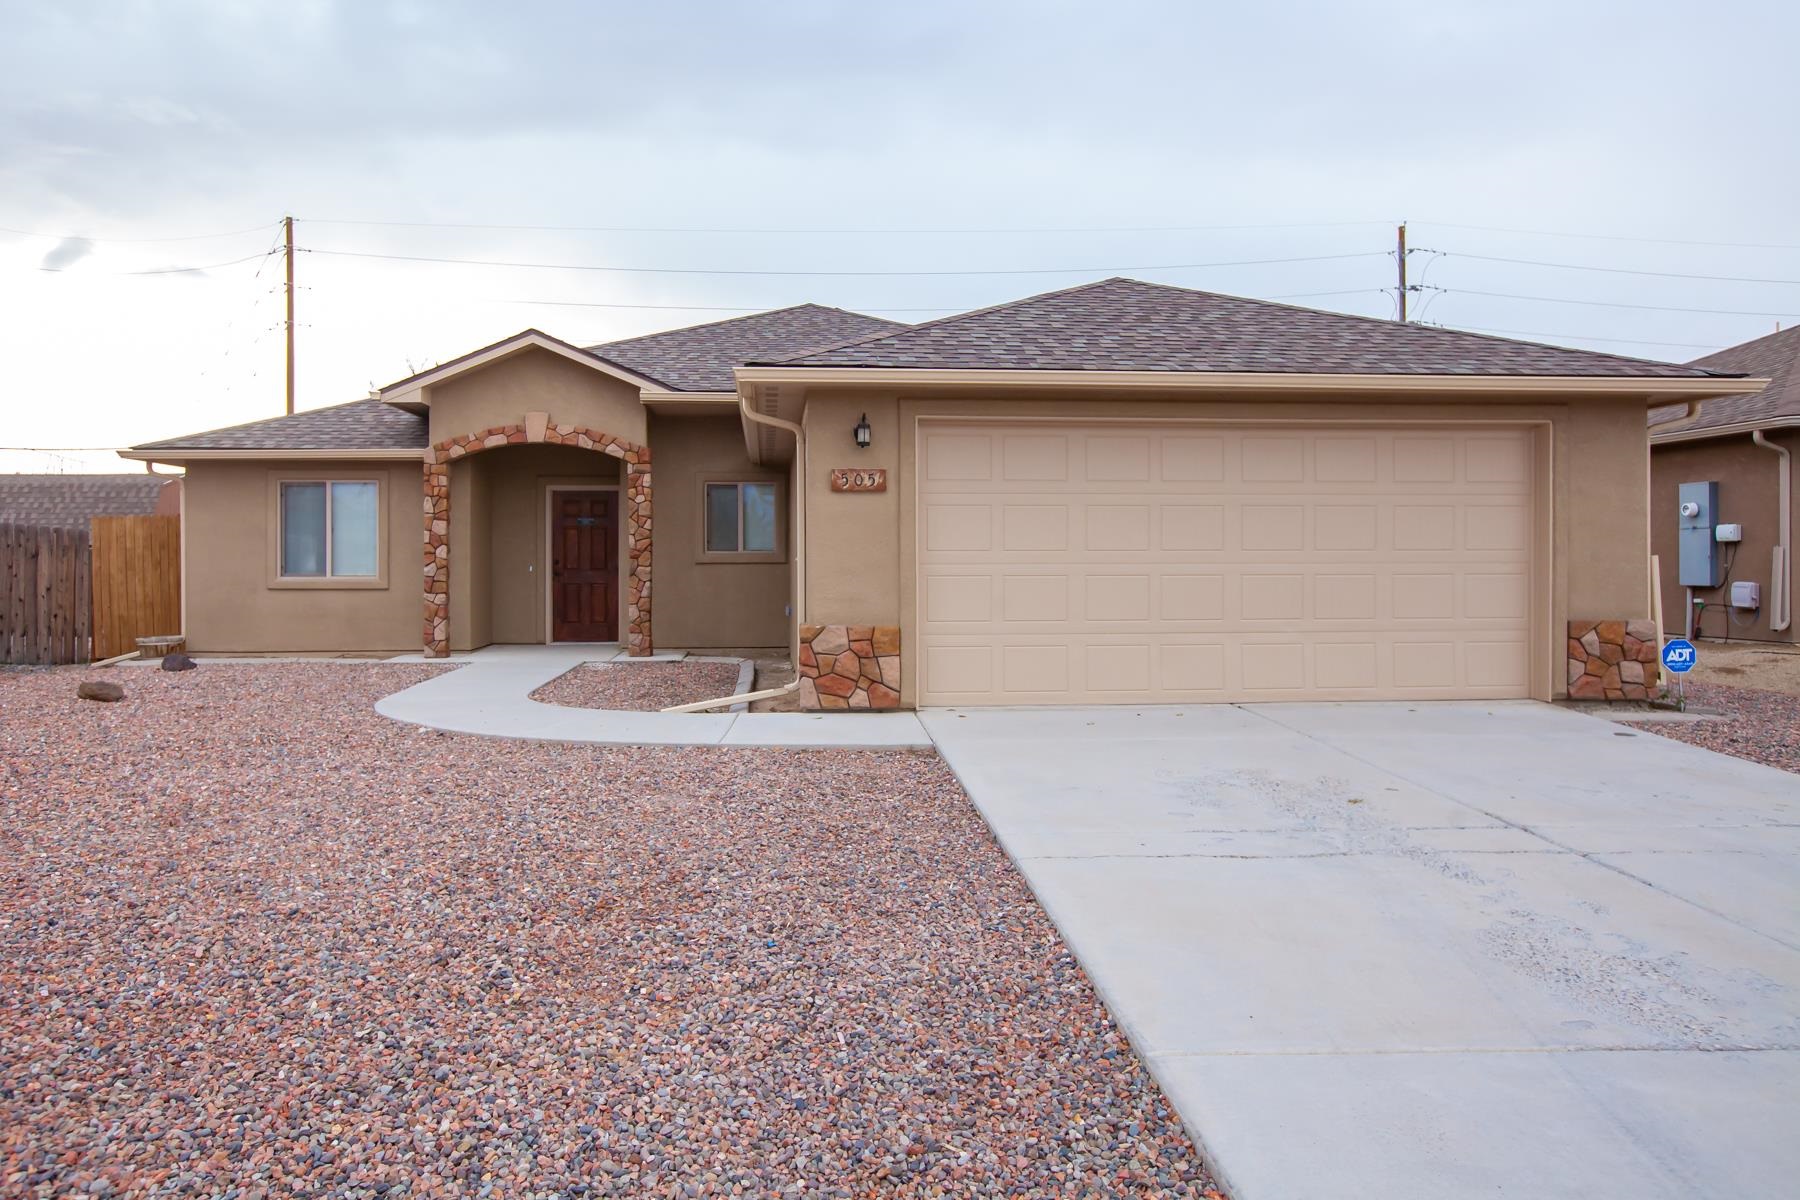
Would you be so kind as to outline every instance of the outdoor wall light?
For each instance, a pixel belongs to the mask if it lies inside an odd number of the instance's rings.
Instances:
[[[862,449],[866,449],[870,446],[872,439],[872,430],[865,413],[853,429],[853,437],[856,445]]]

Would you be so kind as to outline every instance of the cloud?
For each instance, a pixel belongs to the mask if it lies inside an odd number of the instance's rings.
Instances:
[[[62,240],[45,255],[40,264],[40,269],[52,271],[64,270],[90,255],[93,249],[93,244],[89,239],[78,237],[70,237]]]

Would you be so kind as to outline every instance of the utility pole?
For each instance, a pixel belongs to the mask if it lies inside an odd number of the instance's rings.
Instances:
[[[1397,248],[1396,253],[1397,273],[1398,319],[1400,323],[1407,323],[1407,299],[1408,295],[1407,268],[1406,225],[1403,221],[1397,228]],[[291,249],[290,251],[290,286],[291,284]],[[290,299],[290,322],[291,320],[291,297]]]
[[[293,218],[287,215],[284,220],[286,317],[286,383],[285,388],[286,414],[293,415],[295,411],[295,307]]]

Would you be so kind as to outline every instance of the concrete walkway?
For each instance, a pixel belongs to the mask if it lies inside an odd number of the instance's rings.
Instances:
[[[496,647],[442,660],[409,655],[389,661],[449,663],[457,668],[380,700],[375,709],[388,718],[453,732],[518,739],[627,745],[882,748],[930,746],[930,740],[914,713],[807,714],[803,713],[703,713],[675,714],[589,709],[546,704],[529,698],[532,691],[583,662],[615,662],[620,670],[645,662],[679,660],[681,653],[630,660],[613,644]]]
[[[1513,704],[1208,706],[1185,709],[927,710],[923,721],[1237,1200],[1431,1200],[1478,1196],[1655,1200],[1792,1195],[1800,1166],[1800,778],[1545,705]]]

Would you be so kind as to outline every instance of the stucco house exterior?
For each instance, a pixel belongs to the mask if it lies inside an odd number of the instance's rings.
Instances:
[[[129,457],[185,466],[186,634],[194,651],[461,651],[495,643],[619,640],[635,655],[663,648],[790,646],[808,707],[1642,695],[1654,682],[1648,572],[1647,409],[1754,390],[1760,383],[1726,373],[1338,314],[1112,278],[912,327],[811,305],[582,349],[529,330],[343,405],[140,446]]]
[[[1708,400],[1690,419],[1680,410],[1653,411],[1651,490],[1653,545],[1660,563],[1665,621],[1672,630],[1692,629],[1696,636],[1791,643],[1797,640],[1792,611],[1795,569],[1792,539],[1797,516],[1793,479],[1793,458],[1800,453],[1800,326],[1762,337],[1695,360],[1693,367],[1767,378],[1764,390]],[[1708,523],[1740,525],[1742,541],[1717,546],[1719,586],[1689,589],[1680,582],[1679,491],[1682,483],[1718,483],[1719,510]],[[1729,602],[1732,582],[1755,581],[1760,594],[1757,608],[1733,608]],[[1691,625],[1688,604],[1690,596],[1701,605]]]

